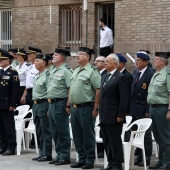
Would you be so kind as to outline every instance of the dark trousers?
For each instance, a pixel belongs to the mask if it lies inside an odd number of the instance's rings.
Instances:
[[[26,100],[26,104],[30,106],[30,110],[31,109],[34,103],[32,99],[32,89],[29,89],[29,92],[27,89]]]
[[[114,125],[112,124],[102,124],[100,125],[102,134],[104,148],[106,152],[107,157],[109,164],[111,164],[115,166],[121,164],[123,160],[123,149],[121,136],[123,124],[119,123],[118,123]]]
[[[94,132],[95,121],[96,119],[92,117],[93,106],[89,106],[85,107],[77,108],[72,107],[71,110],[71,121],[73,136],[74,141],[76,150],[79,156],[79,162],[82,163],[90,164],[94,164],[95,156],[95,130]]]
[[[24,86],[20,86],[18,100],[18,104],[19,106],[22,105],[20,102],[21,99],[25,90],[25,87]]]
[[[150,113],[152,121],[152,128],[154,137],[156,142],[158,143],[159,147],[159,162],[164,163],[166,165],[170,166],[170,120],[166,120],[166,115],[168,111],[168,108],[165,106],[160,107],[150,108]]]
[[[152,154],[152,138],[151,131],[151,127],[146,131],[145,135],[144,140],[145,153],[146,157],[146,161],[150,161]],[[142,150],[138,148],[137,147],[138,151],[138,158],[136,158],[140,161],[144,160],[143,159]],[[132,122],[137,121],[135,120],[142,119],[138,117],[132,116]],[[132,132],[133,131],[137,130],[137,126],[133,126],[132,128]]]
[[[111,49],[109,45],[108,47],[106,47],[100,48],[100,56],[102,56],[106,57],[111,53]]]
[[[16,144],[16,138],[15,125],[14,116],[14,112],[13,112],[6,110],[0,110],[0,134],[1,144],[1,148],[12,150],[15,150]]]

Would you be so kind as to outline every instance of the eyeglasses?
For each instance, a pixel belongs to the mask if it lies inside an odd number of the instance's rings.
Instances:
[[[80,56],[81,55],[87,55],[87,53],[83,52],[79,52],[76,54]]]
[[[98,60],[93,61],[96,63],[100,62],[104,62],[106,61]]]

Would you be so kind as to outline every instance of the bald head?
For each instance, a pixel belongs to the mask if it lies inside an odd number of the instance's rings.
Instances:
[[[104,69],[105,69],[105,59],[106,61],[105,57],[101,56],[97,57],[95,60],[95,64],[96,68],[100,71]]]

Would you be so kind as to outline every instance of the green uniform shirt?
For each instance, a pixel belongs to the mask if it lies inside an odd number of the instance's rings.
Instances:
[[[70,95],[70,102],[73,104],[79,104],[89,102],[94,102],[95,98],[96,89],[100,89],[101,77],[98,71],[98,70],[89,63],[85,66],[85,67],[81,69],[81,67],[76,68],[71,78]]]
[[[16,66],[18,66],[19,64],[19,63],[16,59],[14,59],[11,64],[11,65],[15,70]]]
[[[42,99],[47,99],[47,89],[49,77],[50,75],[48,70],[46,68],[41,74],[37,73],[35,77],[35,83],[34,81],[32,96],[33,96],[32,98],[33,100]]]
[[[51,73],[50,72],[50,76],[49,85],[47,91],[47,95],[49,99],[60,98],[67,98],[68,96],[68,92],[70,85],[70,79],[72,75],[72,69],[67,65],[65,64],[67,63],[63,63],[63,64],[56,68],[55,67]]]
[[[169,103],[170,87],[170,69],[167,68],[169,67],[165,67],[158,71],[153,75],[153,76],[150,82],[150,84],[148,88],[148,95],[147,100],[149,104],[167,104]]]
[[[51,66],[50,64],[50,68],[49,66],[48,70],[50,73],[51,74],[52,73],[54,68],[56,67],[52,64]]]

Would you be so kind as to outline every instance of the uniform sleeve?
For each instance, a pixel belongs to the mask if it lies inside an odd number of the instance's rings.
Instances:
[[[109,30],[108,35],[109,41],[109,45],[113,45],[114,41],[113,43],[113,34],[112,30]]]
[[[94,70],[92,73],[90,80],[93,88],[96,89],[100,89],[101,80],[101,76],[97,70]]]
[[[11,81],[11,94],[10,99],[11,97],[10,106],[11,107],[16,107],[17,106],[18,98],[19,93],[18,92],[20,84],[19,77],[18,78],[18,74],[19,73],[15,72],[12,74]]]
[[[72,75],[72,74],[71,70],[67,70],[66,72],[65,70],[65,76],[64,74],[66,86],[69,88],[70,86],[70,82]]]
[[[47,71],[46,76],[46,88],[48,89],[49,84],[50,80],[50,73],[51,72]]]
[[[170,73],[167,73],[167,89],[170,95]]]

